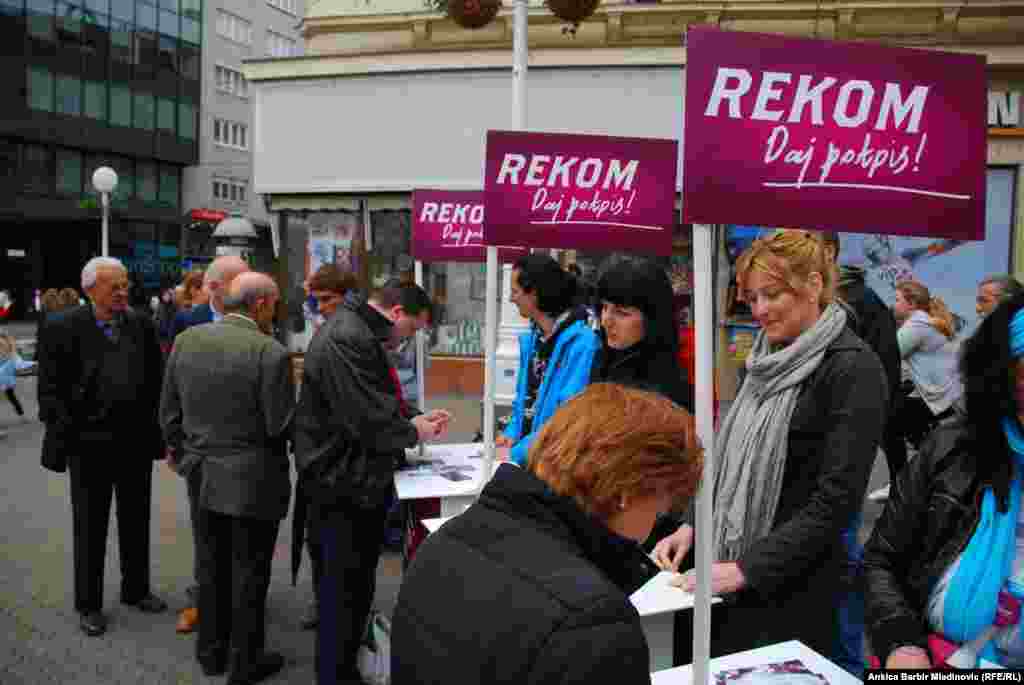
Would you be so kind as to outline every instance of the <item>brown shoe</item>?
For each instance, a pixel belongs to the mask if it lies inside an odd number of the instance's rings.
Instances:
[[[198,624],[199,616],[197,608],[191,607],[181,611],[179,615],[176,627],[176,632],[184,634],[193,632]]]

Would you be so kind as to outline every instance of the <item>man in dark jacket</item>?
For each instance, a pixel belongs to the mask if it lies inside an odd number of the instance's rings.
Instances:
[[[404,449],[444,434],[449,416],[443,409],[413,416],[401,402],[397,378],[386,354],[399,343],[430,323],[431,303],[425,291],[417,286],[389,282],[364,301],[353,293],[320,328],[305,355],[301,394],[296,416],[296,459],[301,491],[309,494],[316,533],[324,563],[317,595],[320,607],[316,651],[318,684],[361,683],[356,656],[373,601],[375,573],[381,551],[396,462],[404,458]]]
[[[164,450],[157,418],[162,370],[162,356],[156,331],[150,319],[131,310],[128,305],[129,283],[127,270],[119,260],[100,256],[87,263],[82,272],[82,286],[92,303],[49,317],[40,336],[38,395],[41,419],[46,425],[42,465],[57,471],[70,470],[73,524],[75,606],[83,633],[94,637],[106,632],[107,622],[102,611],[106,544],[112,497],[116,496],[121,572],[121,602],[149,613],[163,612],[168,605],[150,593],[150,519],[153,460],[162,458]]]
[[[288,351],[269,335],[279,294],[273,279],[263,273],[244,273],[233,281],[222,322],[193,328],[179,335],[170,357],[161,401],[161,422],[169,449],[180,462],[193,461],[203,470],[198,527],[201,619],[196,655],[207,676],[224,673],[231,645],[231,685],[257,682],[282,668],[282,656],[264,652],[265,605],[279,523],[287,514],[291,488],[285,436],[294,410],[295,393]]]
[[[220,321],[224,316],[225,298],[234,279],[241,274],[250,271],[249,265],[238,256],[227,255],[216,258],[208,267],[203,277],[202,289],[206,292],[209,301],[182,312],[174,320],[174,338],[191,327]],[[199,618],[198,607],[199,563],[199,535],[196,529],[200,513],[198,501],[201,488],[202,469],[198,467],[198,455],[193,455],[193,459],[183,464],[173,457],[168,460],[168,465],[186,480],[190,509],[190,519],[193,529],[193,543],[194,559],[193,572],[194,584],[185,591],[191,605],[184,608],[179,615],[176,630],[180,633],[189,633],[194,630]]]

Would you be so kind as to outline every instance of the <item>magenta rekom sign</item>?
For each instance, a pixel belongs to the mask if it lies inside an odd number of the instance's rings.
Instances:
[[[484,204],[484,193],[480,191],[451,191],[422,189],[413,191],[413,213],[412,254],[414,259],[426,262],[486,262],[486,247],[483,242]],[[514,261],[527,251],[520,248],[503,248],[498,251],[499,261]]]
[[[606,251],[625,250],[670,255],[674,223],[678,142],[667,140],[524,132],[488,131],[486,145],[484,242],[490,244],[551,248],[570,248]]]
[[[687,39],[683,200],[685,222],[747,224],[970,239],[983,238],[986,152],[986,77],[984,57],[888,47],[724,31],[703,27],[690,29]]]

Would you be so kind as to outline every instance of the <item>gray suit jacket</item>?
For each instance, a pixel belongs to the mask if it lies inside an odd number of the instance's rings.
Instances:
[[[203,468],[200,506],[223,514],[277,521],[287,515],[291,486],[286,444],[296,401],[288,353],[281,344],[261,332],[253,321],[231,314],[220,322],[195,326],[179,334],[166,366],[159,418],[174,463],[184,476],[197,467]]]

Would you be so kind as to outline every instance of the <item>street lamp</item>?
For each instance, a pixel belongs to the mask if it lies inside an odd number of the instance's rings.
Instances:
[[[102,256],[109,256],[109,202],[110,194],[116,189],[118,182],[118,177],[115,171],[109,167],[100,167],[95,170],[92,179],[93,187],[101,193],[102,211]]]

